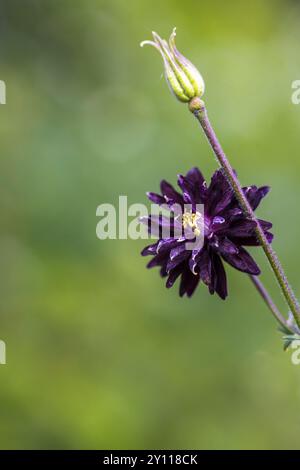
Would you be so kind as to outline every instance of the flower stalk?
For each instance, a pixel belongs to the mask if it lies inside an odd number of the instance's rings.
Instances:
[[[287,319],[283,316],[277,307],[267,290],[263,284],[257,276],[252,276],[250,275],[249,277],[264,301],[277,321],[285,330],[289,330],[291,333],[295,333],[297,331],[294,331],[292,327],[289,323]]]
[[[299,332],[300,324],[300,306],[294,293],[290,285],[277,255],[271,245],[270,234],[266,233],[261,223],[257,218],[251,205],[235,173],[228,160],[209,120],[205,104],[201,98],[204,92],[205,86],[202,76],[193,64],[177,50],[175,43],[176,30],[174,29],[168,42],[161,38],[157,33],[153,32],[153,41],[142,41],[141,46],[147,44],[156,48],[160,53],[163,59],[165,76],[169,88],[175,97],[180,101],[188,104],[189,109],[199,122],[209,142],[218,162],[222,169],[223,174],[231,188],[241,209],[246,217],[254,224],[254,233],[258,242],[262,247],[273,271],[290,310],[290,314],[294,317],[295,324],[293,325],[291,319],[285,319],[278,310],[264,286],[252,272],[251,280],[277,320],[286,330]]]
[[[247,217],[256,222],[256,226],[255,233],[265,253],[292,314],[297,325],[300,327],[300,306],[290,285],[277,255],[269,242],[246,197],[242,189],[241,185],[222,148],[210,122],[204,102],[199,98],[195,97],[189,102],[189,108],[200,124],[223,171],[240,205]]]

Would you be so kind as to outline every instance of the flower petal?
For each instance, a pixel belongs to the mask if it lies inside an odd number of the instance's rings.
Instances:
[[[204,203],[206,199],[206,197],[207,187],[206,182],[202,174],[198,168],[195,167],[188,171],[186,175],[186,179],[190,180],[194,186],[193,190],[194,196],[196,203]]]
[[[211,230],[215,233],[219,231],[225,230],[230,224],[231,222],[228,218],[227,221],[224,217],[220,216],[215,216],[212,221],[210,226],[210,230]]]
[[[169,275],[167,280],[166,285],[167,288],[171,288],[174,284],[175,282],[182,272],[184,268],[184,263],[181,263],[169,272]]]
[[[186,175],[186,177],[192,181],[193,183],[197,183],[201,185],[202,186],[205,181],[205,180],[202,174],[198,168],[196,167],[194,167],[188,171]]]
[[[149,245],[144,248],[141,253],[142,256],[146,256],[156,254],[158,243],[157,241],[156,243]]]
[[[161,277],[165,277],[168,276],[168,272],[166,268],[166,264],[164,263],[161,268],[160,271],[160,275]]]
[[[189,270],[189,279],[186,290],[187,296],[190,297],[192,296],[199,283],[200,279],[200,275],[196,275],[192,274]]]
[[[186,249],[184,244],[179,244],[181,245],[177,246],[170,251],[169,257],[171,261],[175,259],[179,256],[180,256],[186,252]]]
[[[220,297],[221,299],[225,300],[228,294],[227,287],[227,282],[226,273],[221,259],[218,255],[214,254],[213,257],[213,266],[215,282],[215,287],[214,285],[215,290]]]
[[[167,268],[168,272],[169,272],[177,266],[183,261],[187,259],[190,255],[190,252],[186,250],[184,245],[179,246],[181,247],[177,247],[171,250],[168,262],[167,263]]]
[[[182,274],[181,279],[180,285],[179,294],[181,297],[185,294],[189,297],[191,297],[195,290],[198,284],[200,279],[199,275],[194,275],[189,269],[185,269]]]
[[[222,239],[218,239],[218,244],[217,248],[220,253],[223,254],[227,254],[231,255],[232,254],[236,254],[239,252],[239,248],[235,245],[235,243],[230,240],[226,237]]]
[[[238,270],[249,274],[256,275],[260,274],[260,270],[258,266],[252,257],[244,248],[240,247],[237,254],[222,254],[223,259],[229,264]]]
[[[242,219],[237,221],[233,223],[227,228],[226,229],[226,236],[231,238],[232,237],[238,237],[249,236],[254,234],[254,229],[255,229],[257,225],[255,221],[245,218]]]
[[[233,198],[233,193],[230,186],[227,181],[223,173],[222,169],[218,169],[212,176],[210,185],[207,192],[207,203],[206,207],[208,215],[216,215],[224,210],[231,202]]]
[[[184,203],[183,198],[181,194],[177,192],[171,184],[164,180],[162,180],[160,185],[161,191],[167,202],[171,201],[172,203],[179,204],[180,204],[182,207]]]
[[[256,236],[255,235],[253,236],[245,237],[241,237],[237,238],[231,237],[231,241],[234,243],[238,246],[260,246],[260,243]],[[267,239],[269,243],[272,243],[272,241],[274,237],[272,233],[267,231],[265,233]]]
[[[192,182],[187,178],[182,175],[178,175],[178,185],[181,189],[183,193],[183,199],[186,204],[195,204],[198,202],[195,200],[194,191],[194,186]]]
[[[149,269],[157,266],[162,266],[166,265],[168,259],[168,255],[164,254],[158,254],[154,256],[147,265],[147,269],[148,267]]]
[[[179,242],[178,239],[172,238],[170,238],[160,239],[157,245],[157,253],[163,253],[170,252],[172,249],[173,248],[177,246],[183,242]]]
[[[270,190],[270,186],[263,186],[259,188],[255,187],[257,186],[251,185],[253,186],[245,187],[243,189],[244,193],[246,196],[253,210],[255,210],[258,206],[263,198],[267,195]]]
[[[210,251],[208,248],[204,247],[199,254],[198,257],[197,261],[200,277],[207,286],[211,283],[212,267],[211,259],[210,255]]]
[[[151,215],[149,216],[144,216],[140,217],[140,222],[148,226],[148,233],[152,236],[156,236],[160,238],[172,238],[174,234],[175,230],[177,235],[182,234],[182,225],[177,220],[172,217],[168,217],[161,214],[159,215]]]
[[[198,274],[199,270],[198,264],[200,253],[201,250],[194,250],[193,249],[192,254],[189,260],[189,267],[192,273],[194,274]]]
[[[262,219],[258,219],[259,223],[264,231],[270,230],[273,226],[274,225],[270,222]]]
[[[161,205],[166,203],[165,198],[162,196],[156,193],[152,192],[146,192],[148,199],[156,204]]]

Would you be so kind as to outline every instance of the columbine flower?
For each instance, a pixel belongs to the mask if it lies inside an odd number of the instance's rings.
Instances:
[[[200,97],[204,94],[205,85],[202,76],[193,64],[178,51],[175,45],[176,28],[175,27],[169,39],[169,43],[161,38],[157,33],[153,32],[152,33],[154,41],[144,41],[140,44],[142,48],[145,44],[153,45],[161,54],[164,62],[164,69],[166,80],[172,93],[181,101],[188,102],[195,97]]]
[[[190,298],[201,279],[207,285],[211,294],[215,292],[224,300],[227,296],[227,281],[222,259],[240,271],[253,275],[260,275],[260,270],[255,261],[243,246],[259,246],[254,230],[257,223],[245,217],[221,169],[215,172],[208,188],[201,173],[197,168],[193,168],[185,176],[179,175],[178,184],[182,191],[182,195],[163,179],[160,186],[162,195],[154,193],[148,193],[148,198],[153,202],[160,205],[167,204],[171,212],[174,205],[180,205],[183,213],[181,223],[189,224],[197,236],[197,218],[194,207],[198,204],[204,204],[204,223],[200,226],[204,228],[204,244],[202,248],[191,250],[186,250],[186,238],[179,237],[160,238],[157,242],[146,247],[142,252],[143,256],[150,255],[154,256],[146,267],[160,266],[160,271],[162,278],[168,276],[166,284],[167,289],[171,287],[179,276],[181,276],[180,289],[180,296],[187,294]],[[242,188],[254,211],[268,192],[270,187],[265,186],[258,188],[254,186]],[[270,243],[274,236],[268,231],[273,225],[269,222],[260,219],[259,221]],[[157,217],[156,222],[160,229],[165,224],[167,219],[173,227],[172,219]],[[153,215],[143,221],[149,225],[156,219]],[[191,205],[192,211],[185,212],[186,204]]]

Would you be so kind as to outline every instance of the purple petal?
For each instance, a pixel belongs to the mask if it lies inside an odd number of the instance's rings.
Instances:
[[[211,273],[209,283],[207,284],[209,289],[209,292],[212,296],[215,292],[216,284],[216,274],[213,263],[211,260]]]
[[[157,247],[157,253],[164,253],[168,252],[173,248],[177,246],[180,242],[177,241],[179,240],[172,238],[165,238],[167,239],[162,239],[158,242]]]
[[[258,266],[252,257],[244,248],[240,247],[238,254],[222,254],[223,259],[232,266],[238,270],[249,274],[256,275],[260,274],[260,270]]]
[[[199,170],[199,169],[195,167],[188,171],[187,175],[186,173],[186,178],[192,182],[194,187],[194,196],[197,203],[203,203],[205,202],[207,189],[206,182],[202,174]]]
[[[166,203],[165,198],[162,196],[156,193],[150,192],[145,193],[147,194],[148,199],[156,204],[161,205]]]
[[[171,250],[169,256],[171,261],[186,252],[185,244],[179,244],[181,245],[177,246]]]
[[[267,239],[269,243],[272,243],[274,236],[271,232],[266,231],[265,234]]]
[[[234,197],[231,187],[230,188],[229,186],[224,189],[222,195],[221,193],[219,201],[216,204],[214,208],[213,213],[217,215],[218,214],[222,213],[229,205],[233,199]]]
[[[200,276],[198,275],[196,275],[192,274],[189,270],[189,280],[186,289],[186,293],[188,297],[191,297],[197,287],[200,280]]]
[[[214,289],[220,297],[221,299],[225,300],[228,294],[227,288],[227,284],[226,273],[221,259],[218,255],[214,255],[213,258],[213,264],[215,283]]]
[[[244,218],[242,219],[237,221],[231,224],[226,230],[226,235],[231,238],[232,237],[238,237],[249,236],[254,234],[254,229],[255,229],[257,225],[255,221],[248,219]]]
[[[154,256],[147,265],[147,269],[148,267],[149,269],[157,266],[162,266],[166,265],[168,259],[168,255],[162,254],[158,254]]]
[[[185,293],[189,297],[191,297],[195,290],[198,284],[200,279],[199,275],[194,275],[189,269],[185,269],[182,274],[181,279],[179,294],[182,297]]]
[[[167,280],[166,285],[167,288],[171,288],[174,284],[177,279],[182,272],[184,268],[184,263],[182,263],[180,264],[170,271],[169,276]]]
[[[164,263],[161,268],[160,271],[160,275],[161,277],[165,277],[168,276],[168,272],[166,268],[166,264]]]
[[[170,257],[167,263],[167,270],[170,271],[173,269],[190,256],[190,252],[186,250],[184,245],[179,246],[181,247],[177,247],[170,251]]]
[[[217,241],[219,242],[217,247],[219,252],[222,254],[229,254],[229,255],[233,254],[237,254],[239,251],[239,249],[232,241],[225,237],[226,238],[220,239]]]
[[[158,243],[157,241],[156,243],[149,245],[144,248],[141,253],[142,256],[146,256],[156,254]]]
[[[235,206],[235,207],[230,207],[223,211],[222,214],[229,222],[233,222],[241,218],[242,217],[244,217],[242,209],[239,207]],[[232,206],[232,204],[230,205]]]
[[[263,198],[267,195],[270,190],[270,186],[263,186],[259,188],[258,189],[255,185],[243,188],[243,190],[253,210],[255,210],[258,206]]]
[[[189,267],[192,273],[194,274],[198,274],[199,270],[198,268],[198,264],[200,253],[202,249],[200,250],[193,250],[192,255],[189,260]]]
[[[160,214],[161,215],[156,215],[144,216],[140,218],[140,222],[148,226],[148,233],[152,236],[157,236],[160,238],[166,238],[174,236],[174,227],[176,230],[177,235],[182,232],[182,225],[176,220],[174,218],[165,216]]]
[[[240,237],[235,239],[234,237],[231,237],[232,242],[239,246],[260,246],[260,243],[256,236],[251,236],[247,237]],[[273,238],[274,238],[273,234],[269,232],[265,232],[266,237],[269,243],[272,243]]]
[[[202,186],[205,181],[205,180],[202,174],[198,168],[196,167],[195,167],[188,171],[188,172],[186,175],[186,177],[192,181],[193,183],[197,183],[201,185]]]
[[[207,197],[208,201],[206,207],[208,215],[216,215],[225,209],[231,202],[233,198],[233,194],[231,189],[221,169],[219,169],[212,176],[210,185],[207,192]]]
[[[161,191],[167,202],[171,201],[173,203],[179,204],[183,207],[184,202],[181,194],[178,193],[171,184],[164,180],[162,180],[160,185]]]
[[[273,227],[273,224],[271,222],[263,220],[264,219],[258,219],[259,223],[264,231],[268,231],[269,230]]]
[[[209,285],[211,281],[212,270],[212,266],[210,254],[210,250],[205,247],[204,247],[199,254],[197,258],[197,261],[200,277],[206,285]]]
[[[181,189],[183,193],[183,199],[186,204],[195,204],[198,202],[195,200],[194,193],[194,186],[192,182],[187,178],[182,175],[178,175],[178,185]]]
[[[224,217],[220,216],[215,216],[217,217],[214,217],[210,226],[210,229],[214,232],[218,232],[218,231],[226,229],[229,225],[230,224],[230,220],[226,220]]]

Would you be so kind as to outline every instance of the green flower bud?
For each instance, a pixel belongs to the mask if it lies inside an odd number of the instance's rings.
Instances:
[[[177,99],[183,102],[190,102],[193,97],[201,97],[204,93],[205,85],[202,76],[193,64],[178,51],[175,44],[176,29],[175,27],[169,39],[169,43],[161,38],[158,34],[154,32],[152,33],[154,41],[143,41],[141,44],[141,48],[146,44],[153,46],[159,51],[163,59],[165,78],[170,89]]]

